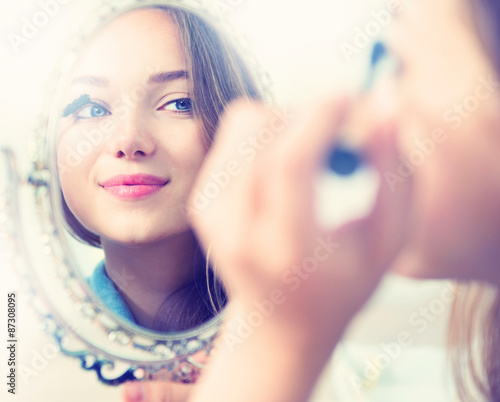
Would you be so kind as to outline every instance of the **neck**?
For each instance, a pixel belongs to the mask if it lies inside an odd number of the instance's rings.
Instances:
[[[153,321],[160,307],[172,293],[193,281],[196,270],[202,266],[204,260],[202,251],[198,249],[198,243],[193,233],[190,231],[152,244],[137,245],[133,246],[116,243],[104,238],[101,241],[105,256],[106,273],[116,286],[119,292],[129,307],[138,325],[148,328],[152,328]]]

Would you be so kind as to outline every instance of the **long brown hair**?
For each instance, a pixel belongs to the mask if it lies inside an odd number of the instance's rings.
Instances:
[[[261,99],[260,91],[254,77],[247,67],[244,59],[230,38],[204,19],[190,12],[176,8],[164,6],[155,6],[154,8],[162,10],[171,18],[178,28],[186,59],[194,117],[199,120],[207,148],[212,144],[218,126],[220,117],[230,102],[238,98]],[[220,281],[207,260],[205,269],[195,269],[193,281],[175,292],[163,303],[156,315],[153,325],[153,329],[164,331],[179,331],[192,328],[215,316],[226,304],[227,296]],[[61,192],[62,207],[68,232],[82,243],[96,247],[102,247],[99,236],[85,228],[71,212]]]
[[[461,289],[457,294],[452,310],[449,335],[449,344],[450,360],[458,394],[463,401],[475,401],[479,400],[500,401],[500,299],[497,287],[476,283],[456,285]]]
[[[463,288],[458,294],[454,302],[450,324],[449,341],[450,360],[459,396],[463,401],[477,401],[485,398],[489,401],[500,401],[500,291],[497,287],[476,283],[475,284],[457,285]],[[471,11],[474,24],[484,48],[497,72],[500,77],[500,2],[496,0],[468,0],[466,5],[467,11]]]

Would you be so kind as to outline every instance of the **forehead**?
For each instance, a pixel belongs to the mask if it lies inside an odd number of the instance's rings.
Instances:
[[[172,18],[166,11],[158,9],[140,9],[128,13],[116,19],[96,35],[84,51],[75,71],[75,76],[84,75],[104,76],[112,79],[116,79],[149,74],[153,71],[166,70],[185,70],[185,59],[178,29]]]
[[[397,9],[394,20],[396,27],[417,32],[429,38],[445,34],[450,30],[465,29],[471,28],[471,23],[470,8],[468,0],[396,0],[396,3],[400,5]]]
[[[469,52],[478,53],[478,37],[472,23],[471,11],[467,0],[400,0],[401,6],[393,22],[387,31],[386,39],[392,47],[408,61],[420,61],[431,57],[434,61],[443,60],[446,56],[450,59],[457,57],[462,58]]]

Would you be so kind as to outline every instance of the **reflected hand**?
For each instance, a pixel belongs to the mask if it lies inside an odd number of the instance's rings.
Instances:
[[[196,382],[189,384],[178,383],[162,381],[148,381],[140,382],[137,381],[133,382],[128,382],[124,384],[123,397],[123,402],[186,402],[192,393],[195,386]],[[203,352],[199,352],[191,356],[191,359],[196,361],[201,367],[206,365],[210,358],[217,350],[213,348],[210,356]],[[194,381],[199,380],[196,377]]]

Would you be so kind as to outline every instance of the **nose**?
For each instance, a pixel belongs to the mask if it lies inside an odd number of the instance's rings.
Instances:
[[[136,159],[146,157],[152,155],[156,149],[154,138],[148,123],[147,117],[137,109],[130,108],[125,115],[117,116],[116,132],[111,137],[109,143],[109,151],[115,158]]]

